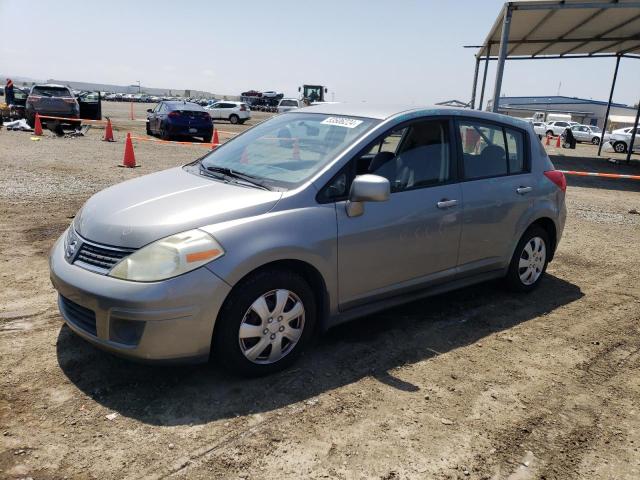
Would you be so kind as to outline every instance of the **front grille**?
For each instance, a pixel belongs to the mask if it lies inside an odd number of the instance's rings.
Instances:
[[[106,274],[122,259],[132,253],[134,249],[119,248],[94,244],[84,240],[78,253],[77,254],[73,263],[84,268],[91,270],[98,273]]]
[[[95,336],[97,336],[95,312],[85,307],[79,305],[61,295],[60,296],[62,312],[66,319],[83,330]]]

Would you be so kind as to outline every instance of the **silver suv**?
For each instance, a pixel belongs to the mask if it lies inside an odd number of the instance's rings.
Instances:
[[[426,296],[500,277],[514,290],[528,292],[539,284],[560,240],[566,218],[564,176],[554,168],[529,123],[514,118],[470,110],[374,107],[369,105],[324,104],[277,116],[252,128],[193,163],[131,180],[101,191],[88,200],[50,254],[51,279],[59,293],[59,308],[68,326],[81,337],[106,350],[142,360],[206,360],[212,354],[233,371],[251,375],[269,373],[289,365],[316,334],[341,322]]]

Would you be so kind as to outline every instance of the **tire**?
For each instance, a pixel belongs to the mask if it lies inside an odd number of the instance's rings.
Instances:
[[[206,143],[211,143],[213,135],[213,130],[206,135],[202,137],[205,144]]]
[[[167,140],[167,141],[171,139],[171,136],[168,131],[165,125],[163,124],[161,124],[160,131],[160,136],[162,140]]]
[[[231,116],[230,114],[229,121],[233,124],[237,124],[239,123],[239,119],[238,115],[234,114],[232,114]]]
[[[241,125],[243,125],[246,121],[246,119],[242,119],[244,120],[239,120],[238,124],[239,123]]]
[[[548,130],[546,133],[546,136],[555,136],[554,132],[552,130]]]
[[[592,144],[595,145],[599,145],[600,141],[600,138],[598,137],[593,137],[591,141]]]
[[[529,292],[535,289],[540,283],[546,271],[551,247],[549,241],[549,237],[547,231],[538,225],[533,225],[524,233],[517,245],[509,266],[508,272],[505,278],[506,285],[510,290],[518,292]],[[531,251],[538,253],[533,258],[530,254]],[[525,265],[520,266],[521,259]]]
[[[615,152],[620,153],[626,153],[627,149],[627,147],[625,143],[623,142],[615,142],[613,146]]]
[[[152,133],[150,127],[150,122],[147,121],[146,124],[146,133],[148,136],[152,136]]]
[[[255,273],[234,287],[219,313],[212,341],[212,355],[226,367],[236,373],[245,376],[259,376],[273,373],[289,367],[299,356],[312,338],[315,330],[316,316],[316,300],[313,292],[303,277],[293,272],[275,269],[269,269]],[[292,313],[299,302],[302,308],[302,313],[289,321],[281,320],[284,315],[275,316],[278,306],[277,297],[284,298],[287,294],[283,312]],[[270,358],[273,352],[274,345],[280,345],[282,356],[278,358]],[[259,305],[262,298],[266,308],[260,316],[253,307],[255,304]],[[240,338],[240,329],[243,324],[246,330],[245,337]],[[292,341],[286,335],[287,328],[296,341]]]

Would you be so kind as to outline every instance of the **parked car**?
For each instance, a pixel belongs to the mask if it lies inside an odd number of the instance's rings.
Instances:
[[[32,87],[26,101],[25,113],[27,121],[31,126],[35,125],[35,114],[50,116],[61,117],[68,119],[57,122],[76,126],[81,122],[77,121],[80,117],[80,107],[76,98],[68,87],[62,85],[50,84],[40,84]],[[42,123],[48,123],[48,119],[42,119]]]
[[[440,108],[378,107],[373,105],[323,104],[274,116],[187,165],[139,177],[101,191],[89,199],[53,247],[50,256],[51,279],[59,295],[59,310],[70,329],[96,346],[123,356],[146,360],[205,361],[212,354],[231,370],[250,375],[272,373],[291,364],[316,334],[333,325],[398,304],[491,279],[501,278],[514,290],[527,293],[539,285],[561,237],[566,218],[564,175],[554,168],[530,125],[514,118],[486,112]]]
[[[572,132],[577,142],[588,142],[594,145],[599,145],[602,132],[600,128],[596,126],[584,125],[579,124],[571,127]],[[610,135],[611,134],[605,133],[604,140],[605,142],[609,141]]]
[[[571,122],[565,121],[552,121],[546,123],[547,129],[546,134],[548,135],[557,136],[562,134],[566,128],[572,126]]]
[[[547,126],[544,122],[532,121],[534,132],[539,136],[537,137],[541,138],[547,135],[547,130],[548,132]]]
[[[177,135],[202,138],[204,142],[211,142],[213,133],[213,123],[210,114],[202,107],[196,104],[183,101],[163,101],[157,104],[155,108],[147,110],[147,116],[146,131],[148,135],[158,135],[167,140]]]
[[[220,101],[209,106],[206,109],[214,120],[227,120],[234,124],[242,124],[251,118],[251,113],[246,103],[242,102],[230,101]]]
[[[628,151],[631,141],[631,133],[634,128],[629,128],[627,133],[612,133],[608,141],[611,146],[615,152],[620,153],[625,153]],[[640,131],[637,131],[635,135],[633,150],[635,152],[640,150]]]
[[[25,118],[26,110],[26,100],[29,94],[28,90],[17,87],[14,87],[14,97],[13,102],[10,106],[4,103],[4,99],[0,99],[0,120],[11,120]],[[0,96],[4,96],[4,89],[2,89]]]
[[[305,106],[300,100],[292,98],[284,98],[280,100],[280,101],[277,107],[277,113],[283,113],[295,109],[300,108]]]

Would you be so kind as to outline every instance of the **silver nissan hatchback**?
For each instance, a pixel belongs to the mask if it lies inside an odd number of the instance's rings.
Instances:
[[[554,168],[529,123],[514,118],[471,110],[336,104],[323,104],[279,115],[254,127],[190,164],[130,180],[101,191],[89,199],[53,248],[50,257],[51,278],[59,294],[59,310],[70,329],[96,346],[120,355],[143,360],[202,361],[213,355],[229,368],[242,374],[257,375],[276,371],[292,363],[313,337],[332,325],[405,302],[495,278],[503,278],[510,288],[525,293],[538,286],[559,242],[565,222],[565,177]]]

